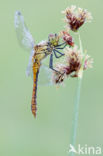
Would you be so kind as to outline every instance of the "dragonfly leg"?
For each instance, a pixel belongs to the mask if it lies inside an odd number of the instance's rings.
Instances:
[[[60,72],[56,70],[53,68],[53,54],[51,54],[50,57],[49,68],[56,72]]]
[[[55,47],[60,47],[65,44],[67,44],[65,42],[63,43],[58,45]]]
[[[64,54],[63,53],[58,51],[59,50],[54,49],[54,51],[62,55],[63,57]]]
[[[60,58],[60,57],[64,56],[64,54],[54,49],[53,51],[56,58]],[[57,53],[61,54],[59,55],[61,56],[57,56],[56,52]]]
[[[64,49],[67,45],[66,44],[62,47],[56,47],[56,49]]]

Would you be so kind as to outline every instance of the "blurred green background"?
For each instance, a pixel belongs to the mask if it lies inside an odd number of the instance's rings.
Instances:
[[[87,71],[84,74],[81,96],[79,118],[79,123],[78,127],[76,144],[78,144],[91,146],[91,145],[103,147],[103,68],[102,70],[103,62],[103,34],[103,21],[102,17],[103,13],[103,0],[51,0],[26,0],[0,0],[0,156],[43,156],[64,156],[68,155],[67,150],[68,152],[71,135],[72,124],[75,92],[77,81],[73,79],[67,79],[65,87],[61,87],[58,89],[53,86],[39,86],[37,95],[38,111],[36,120],[32,115],[30,107],[32,92],[32,82],[31,78],[27,78],[25,74],[25,70],[28,63],[29,54],[24,51],[18,44],[14,27],[14,14],[16,10],[20,10],[25,18],[28,27],[37,42],[43,39],[47,39],[48,34],[54,32],[58,32],[63,29],[64,25],[62,19],[61,11],[72,4],[88,9],[92,14],[94,19],[92,23],[84,25],[80,30],[83,46],[94,59],[94,68]]]

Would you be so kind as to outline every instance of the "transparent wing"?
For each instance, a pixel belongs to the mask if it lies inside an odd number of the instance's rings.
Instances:
[[[16,11],[15,14],[14,21],[17,37],[19,42],[21,46],[27,50],[31,51],[32,48],[33,50],[34,44],[34,40],[26,25],[24,21],[24,17],[22,15],[20,11]]]
[[[38,80],[38,85],[53,85],[52,78],[52,70],[48,67],[46,65],[42,65],[40,69]]]
[[[34,48],[34,40],[26,25],[24,21],[24,17],[22,15],[20,11],[16,11],[15,14],[14,20],[15,28],[17,36],[19,43],[22,47],[30,52],[29,62],[26,70],[26,75],[29,76],[31,72],[32,68],[32,57],[34,54],[35,53]]]
[[[34,49],[32,49],[29,57],[29,61],[26,71],[26,76],[30,76],[30,75],[32,71],[32,58],[35,52]]]

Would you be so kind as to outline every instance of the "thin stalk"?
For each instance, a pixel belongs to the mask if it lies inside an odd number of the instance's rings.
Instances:
[[[72,133],[71,144],[73,147],[74,148],[75,148],[77,135],[78,121],[79,113],[80,99],[81,85],[82,85],[83,73],[84,59],[83,60],[82,65],[80,71],[81,73],[81,77],[77,79],[79,80],[78,81],[76,93],[76,97],[74,103],[74,114],[72,126]],[[80,35],[78,32],[79,37],[79,41],[80,47],[81,55],[84,55],[83,52],[82,42],[81,41]],[[74,152],[70,152],[70,156],[75,156],[76,153]]]

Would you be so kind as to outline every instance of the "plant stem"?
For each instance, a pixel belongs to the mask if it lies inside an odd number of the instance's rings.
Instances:
[[[80,71],[81,69],[80,73],[81,71],[81,76],[82,77],[78,78],[78,81],[76,93],[76,97],[74,103],[74,116],[72,126],[72,133],[71,144],[75,149],[77,134],[78,123],[79,111],[80,99],[81,85],[82,85],[83,73],[84,59],[83,57],[83,60],[82,65]],[[79,41],[80,47],[81,55],[83,55],[83,49],[81,40],[80,35],[78,32],[79,37]],[[75,156],[75,152],[71,152],[70,155],[71,156]]]

